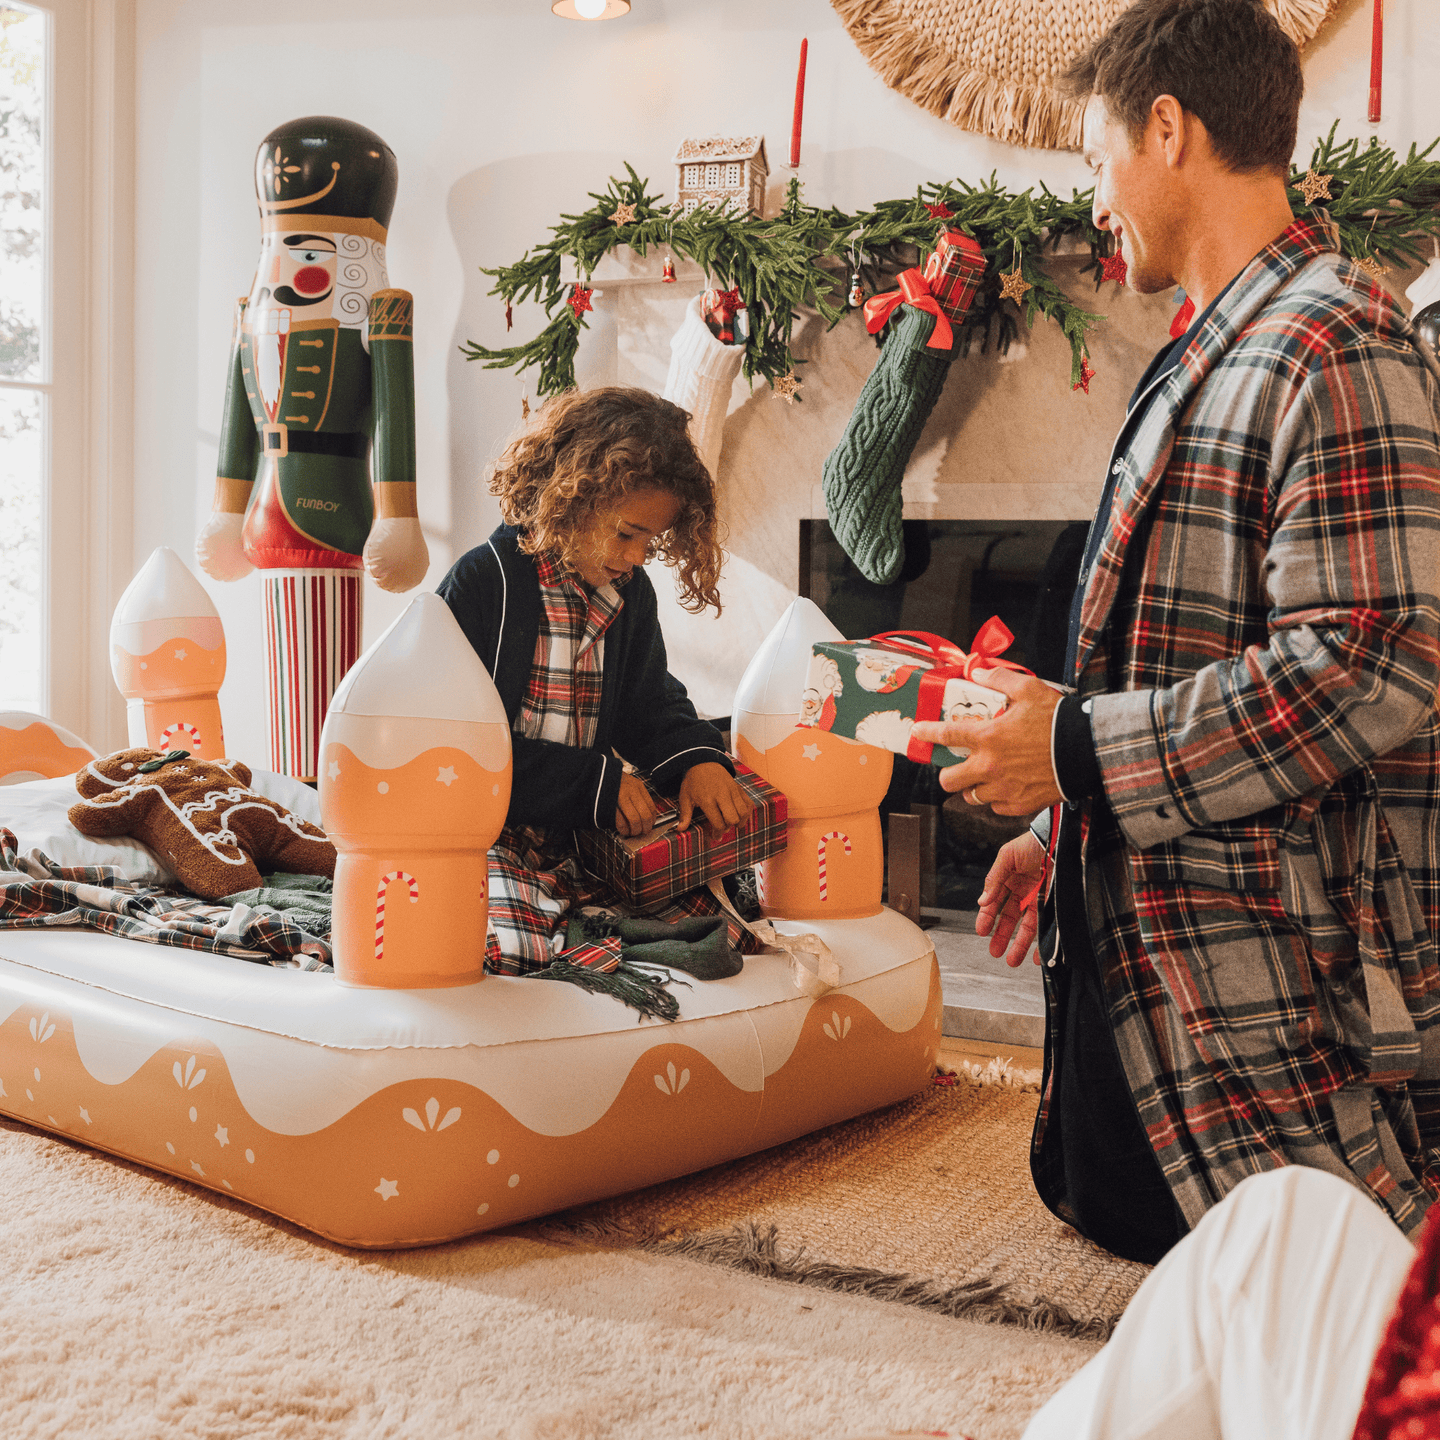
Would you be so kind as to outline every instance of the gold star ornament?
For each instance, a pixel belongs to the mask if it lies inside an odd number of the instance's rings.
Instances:
[[[1033,286],[1023,278],[1022,270],[1018,266],[1014,271],[1001,275],[1000,295],[1004,299],[1009,299],[1014,301],[1018,304],[1022,302],[1025,294]]]
[[[775,398],[783,399],[787,404],[794,404],[801,383],[792,370],[772,384]]]
[[[1332,174],[1318,175],[1312,167],[1301,180],[1298,185],[1307,205],[1314,205],[1317,199],[1333,199],[1328,185],[1333,178]]]
[[[635,223],[637,208],[634,204],[626,203],[621,203],[616,206],[611,218],[617,227]]]
[[[1388,268],[1381,263],[1377,257],[1370,255],[1366,255],[1355,259],[1356,265],[1367,273],[1375,283],[1379,283],[1384,275],[1388,273]]]

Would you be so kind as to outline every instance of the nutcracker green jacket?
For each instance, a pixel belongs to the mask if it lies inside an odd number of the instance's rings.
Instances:
[[[673,795],[687,770],[698,763],[722,763],[734,773],[719,731],[696,714],[683,685],[669,673],[653,587],[645,571],[637,569],[622,589],[623,605],[604,635],[603,688],[594,747],[582,748],[522,736],[513,729],[529,681],[539,630],[541,604],[539,583],[533,560],[519,548],[516,528],[502,525],[481,545],[462,555],[437,588],[495,682],[512,729],[513,775],[508,824],[581,828],[613,828],[623,770],[615,752],[647,775],[654,789]]]
[[[1299,220],[1248,264],[1156,392],[1116,465],[1117,487],[1083,599],[1074,682],[1089,706],[1105,798],[1081,803],[1085,897],[1113,1032],[1142,1122],[1179,1206],[1191,1224],[1249,1174],[1294,1162],[1332,1171],[1365,1188],[1410,1232],[1440,1191],[1440,719],[1440,370],[1384,288],[1336,252],[1325,224]]]

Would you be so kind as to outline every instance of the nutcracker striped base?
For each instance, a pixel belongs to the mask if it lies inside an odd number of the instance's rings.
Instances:
[[[320,734],[331,697],[360,652],[362,621],[362,572],[333,570],[279,570],[262,572],[267,650],[266,680],[270,725],[270,763],[273,770],[312,783],[317,777]]]

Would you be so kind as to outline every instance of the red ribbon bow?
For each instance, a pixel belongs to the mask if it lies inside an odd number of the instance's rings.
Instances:
[[[949,321],[931,292],[922,272],[916,267],[901,273],[898,277],[899,289],[870,297],[864,304],[863,311],[867,331],[874,335],[885,325],[895,308],[904,302],[935,316],[936,324],[927,344],[927,348],[950,349],[953,343],[952,329]]]
[[[974,638],[972,650],[968,655],[951,642],[930,632],[900,631],[881,632],[871,639],[891,643],[892,648],[924,653],[933,667],[921,673],[916,722],[940,720],[946,682],[954,677],[973,682],[975,669],[1006,668],[1026,675],[1033,672],[1013,661],[1003,658],[1001,654],[1014,640],[1013,634],[998,616],[992,616],[982,625]],[[930,763],[934,747],[932,743],[911,739],[907,749],[907,757],[921,763]]]

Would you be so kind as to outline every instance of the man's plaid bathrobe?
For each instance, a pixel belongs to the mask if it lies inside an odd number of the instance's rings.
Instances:
[[[1328,1169],[1367,1186],[1411,1232],[1440,1186],[1440,792],[1440,436],[1440,367],[1425,357],[1389,294],[1335,252],[1324,225],[1298,221],[1250,263],[1162,385],[1125,451],[1112,457],[1118,488],[1083,602],[1075,682],[1089,706],[1107,804],[1082,806],[1084,892],[1119,1054],[1153,1147],[1180,1208],[1191,1224],[1250,1173],[1293,1162]]]

